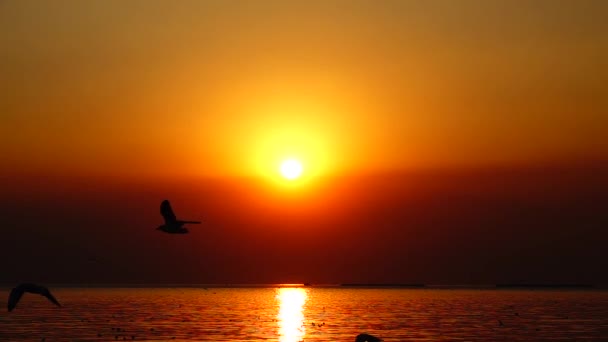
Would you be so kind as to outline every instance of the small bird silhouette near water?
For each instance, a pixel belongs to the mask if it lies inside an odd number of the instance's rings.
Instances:
[[[43,286],[29,283],[22,283],[12,289],[9,295],[8,302],[8,311],[10,312],[14,309],[21,298],[25,292],[37,294],[44,296],[57,306],[61,306],[60,304],[47,288]]]
[[[183,227],[184,224],[200,224],[200,221],[192,221],[178,220],[175,215],[168,200],[163,200],[160,207],[160,212],[164,219],[165,224],[158,227],[157,229],[167,233],[174,234],[185,234],[189,232],[188,229]]]
[[[368,334],[363,333],[356,336],[355,342],[380,342],[383,340],[375,336]]]

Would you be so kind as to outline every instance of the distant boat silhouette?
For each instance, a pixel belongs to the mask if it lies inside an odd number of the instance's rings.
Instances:
[[[164,219],[165,224],[158,227],[157,229],[167,233],[174,234],[185,234],[190,231],[182,226],[185,224],[200,224],[200,221],[191,221],[177,220],[176,216],[174,213],[168,200],[163,200],[160,207],[160,212]]]
[[[22,296],[26,292],[42,295],[48,299],[57,306],[61,306],[59,302],[55,298],[46,287],[34,284],[28,283],[23,283],[12,289],[9,295],[8,302],[8,311],[11,312],[16,306]]]
[[[357,335],[355,342],[380,342],[383,340],[379,338],[372,335],[366,334],[365,333]]]

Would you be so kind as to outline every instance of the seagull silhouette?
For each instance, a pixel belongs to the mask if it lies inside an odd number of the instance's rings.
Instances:
[[[190,232],[182,226],[185,224],[200,224],[200,221],[191,221],[177,220],[176,216],[174,213],[168,200],[163,200],[160,207],[160,212],[163,218],[164,218],[165,224],[158,227],[157,229],[167,233],[174,234],[184,234]]]
[[[11,312],[16,306],[22,296],[26,292],[42,295],[48,299],[57,306],[61,306],[59,302],[55,298],[46,287],[34,284],[28,283],[22,283],[12,289],[9,295],[8,302],[8,311]]]
[[[356,336],[355,342],[380,342],[383,340],[379,338],[372,335],[367,334],[363,333]]]

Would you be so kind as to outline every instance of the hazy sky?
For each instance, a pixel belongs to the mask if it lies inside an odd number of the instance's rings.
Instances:
[[[19,251],[31,255],[0,275],[0,281],[18,281],[24,278],[60,282],[77,281],[254,282],[426,281],[447,282],[552,281],[608,283],[604,270],[608,256],[599,242],[607,240],[608,175],[608,1],[32,1],[0,1],[0,215],[7,218],[0,227],[14,243],[0,255],[7,259]],[[165,236],[153,229],[161,220],[157,207],[164,198],[171,199],[179,216],[210,221],[188,237]],[[287,156],[302,160],[305,178],[294,186],[278,177],[278,163]],[[34,259],[43,255],[63,271],[45,273]]]

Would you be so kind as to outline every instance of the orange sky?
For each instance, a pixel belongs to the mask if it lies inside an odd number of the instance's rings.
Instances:
[[[5,272],[0,281],[42,280],[48,281],[287,282],[385,281],[389,282],[598,281],[608,285],[608,279],[595,270],[606,268],[605,233],[607,219],[608,101],[608,2],[604,1],[321,1],[116,1],[30,1],[0,0],[0,217],[6,218],[0,230],[12,244],[0,253],[0,260],[22,252],[30,256]],[[152,229],[159,224],[158,203],[168,197],[180,214],[209,224],[182,240],[167,239]],[[303,179],[291,183],[278,178],[279,161],[290,156],[302,161],[304,169]],[[45,258],[62,273],[34,273],[39,258]],[[110,261],[104,266],[91,266],[80,257],[91,254]],[[176,268],[157,252],[162,248],[170,257],[189,260]]]
[[[0,5],[1,145],[3,169],[33,169],[85,175],[92,173],[133,177],[142,175],[253,176],[275,172],[275,160],[289,154],[299,155],[315,173],[324,174],[453,166],[504,164],[606,157],[608,142],[603,130],[608,124],[606,88],[608,74],[607,5],[601,1],[566,1],[557,6],[551,1],[512,4],[485,1],[443,2],[382,1],[378,2],[352,1],[260,2],[182,1],[178,5],[162,1],[59,2],[5,1]]]

